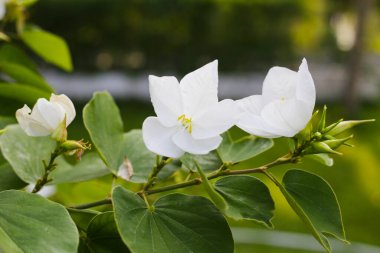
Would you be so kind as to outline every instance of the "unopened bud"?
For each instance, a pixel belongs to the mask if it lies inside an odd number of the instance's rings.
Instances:
[[[339,139],[334,139],[323,141],[323,143],[327,144],[331,149],[335,149],[346,143],[347,141],[353,138],[353,135],[350,136],[345,138]]]
[[[344,132],[345,131],[349,130],[349,129],[358,125],[375,121],[375,119],[371,119],[369,120],[359,120],[343,121],[338,124],[332,129],[328,132],[329,134],[334,136]]]
[[[85,150],[91,149],[91,145],[86,142],[82,141],[84,140],[76,141],[72,140],[68,140],[64,142],[63,142],[60,147],[65,151],[66,151],[66,154],[71,155],[76,155],[78,161],[79,160],[80,160]]]
[[[329,147],[330,146],[323,142],[313,142],[310,147],[306,148],[303,153],[304,154],[313,154],[326,153],[330,153],[335,154],[342,155],[342,153],[336,151]]]

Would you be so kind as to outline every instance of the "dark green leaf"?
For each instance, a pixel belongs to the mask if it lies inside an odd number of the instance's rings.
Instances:
[[[213,151],[205,155],[194,155],[187,153],[184,154],[180,159],[182,163],[182,167],[191,171],[196,172],[197,170],[195,162],[197,162],[201,167],[204,171],[212,171],[218,169],[222,164],[222,162],[215,151]]]
[[[57,143],[49,137],[31,137],[25,134],[23,130],[17,125],[9,125],[5,133],[0,136],[0,147],[3,155],[12,167],[16,174],[24,181],[28,183],[35,183],[44,173],[43,159],[47,162],[50,160],[50,155],[54,150]]]
[[[73,164],[69,163],[65,158],[61,156],[56,159],[56,163],[58,164],[57,169],[51,173],[51,177],[53,180],[51,184],[65,183],[70,182],[76,182],[85,181],[100,177],[111,173],[106,167],[103,162],[95,152],[91,152],[84,155],[81,160],[76,162]]]
[[[77,229],[74,223],[71,219],[66,209],[62,206],[54,202],[48,200],[38,195],[14,190],[0,192],[0,251],[6,253],[24,253],[47,252],[62,252],[73,253],[77,252],[77,248],[79,243],[79,237]]]
[[[27,184],[20,179],[15,173],[12,168],[8,163],[7,163],[0,165],[0,191],[2,191],[12,189],[20,189],[26,186]]]
[[[224,134],[222,143],[217,150],[218,153],[223,162],[228,163],[237,163],[254,157],[270,149],[273,145],[273,141],[270,139],[266,139],[253,136],[252,135],[246,136],[236,141],[231,138],[228,133]]]
[[[325,235],[330,235],[342,241],[346,241],[341,215],[340,208],[334,192],[329,184],[325,180],[318,176],[301,170],[288,170],[283,178],[283,186],[279,185],[282,192],[286,198],[289,204],[311,231],[314,236],[321,244],[325,248],[327,252],[331,252],[331,247]]]
[[[116,174],[119,168],[123,164],[125,150],[124,149],[124,143],[123,124],[119,110],[112,97],[108,92],[96,92],[90,102],[83,108],[83,118],[85,126],[100,156],[110,170]]]
[[[34,26],[26,25],[21,35],[21,38],[25,44],[46,61],[55,65],[67,71],[72,71],[72,64],[70,52],[68,47],[65,41],[60,37]]]
[[[96,215],[100,214],[100,212],[92,210],[85,209],[81,209],[67,208],[68,212],[78,228],[83,231],[86,231],[90,222]]]
[[[229,176],[219,179],[215,184],[215,189],[223,196],[227,203],[228,207],[226,212],[227,216],[237,220],[253,220],[272,228],[273,226],[270,220],[272,219],[275,206],[267,186],[257,178],[250,176]]]
[[[88,227],[84,245],[86,245],[88,251],[94,253],[110,253],[121,252],[125,253],[130,252],[126,246],[123,242],[118,231],[114,218],[114,212],[106,212],[98,215],[91,221]]]
[[[30,104],[34,104],[39,98],[45,98],[49,99],[51,92],[44,91],[28,85],[22,84],[21,84],[0,83],[0,97],[15,99],[24,103]]]
[[[112,196],[115,210],[115,217],[117,226],[123,240],[131,251],[135,253],[146,252],[172,252],[178,253],[187,252],[208,253],[212,252],[225,253],[233,253],[234,247],[231,232],[225,219],[214,205],[208,199],[197,196],[191,196],[180,194],[170,194],[161,198],[154,203],[151,209],[148,209],[144,201],[136,194],[120,187],[114,188]]]

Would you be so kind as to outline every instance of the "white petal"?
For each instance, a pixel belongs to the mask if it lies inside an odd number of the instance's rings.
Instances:
[[[248,97],[235,101],[242,112],[247,112],[256,115],[260,115],[263,105],[262,100],[262,96],[260,95],[253,95]]]
[[[50,135],[51,131],[42,124],[44,123],[39,122],[30,115],[31,109],[26,105],[24,105],[24,107],[16,111],[16,118],[20,126],[28,136],[45,136]]]
[[[52,94],[50,98],[50,102],[58,105],[62,107],[66,114],[66,126],[68,126],[74,119],[76,115],[75,107],[74,106],[72,102],[67,96],[63,94],[59,95]]]
[[[240,111],[234,100],[226,99],[202,111],[194,116],[192,123],[192,136],[196,139],[202,139],[214,137],[219,135],[226,131],[234,125],[235,125],[239,117]]]
[[[4,0],[0,1],[0,19],[1,21],[4,17],[6,12],[6,8],[5,4],[6,5]]]
[[[296,93],[297,99],[298,99],[306,103],[308,110],[313,111],[315,105],[316,97],[316,92],[313,79],[308,69],[308,67],[306,59],[303,59],[303,60],[299,68],[298,75],[297,74],[298,80]]]
[[[192,117],[195,113],[215,104],[218,102],[217,92],[218,86],[218,61],[216,60],[188,74],[181,80],[180,85],[183,101],[184,108],[184,112],[187,117]]]
[[[279,100],[290,99],[294,98],[296,95],[297,77],[297,72],[288,69],[283,67],[272,67],[268,72],[263,84],[263,92],[262,90],[263,100],[264,104],[267,104],[275,100]]]
[[[40,119],[40,122],[46,124],[46,127],[51,130],[54,131],[64,119],[65,115],[65,113],[64,109],[60,106],[56,104],[50,102],[43,98],[42,99],[38,99],[38,100],[32,111],[31,115],[33,118],[37,118]]]
[[[261,116],[255,115],[251,113],[246,112],[246,113],[241,114],[240,120],[237,124],[238,127],[247,132],[251,134],[265,138],[274,138],[281,137],[281,135],[275,133],[279,131],[275,129],[265,122],[263,118]]]
[[[162,124],[166,126],[173,126],[178,124],[178,117],[183,114],[183,110],[182,101],[179,83],[175,77],[171,77],[167,76],[163,77],[158,77],[151,75],[149,77],[149,87],[151,99],[156,113]]]
[[[157,117],[148,117],[143,123],[142,131],[143,135],[143,139],[146,146],[149,150],[157,154],[168,157],[177,158],[183,155],[184,151],[183,151],[177,146],[176,146],[172,140],[172,136],[178,131],[178,127],[167,127],[163,126]]]
[[[222,137],[218,136],[210,138],[204,139],[198,140],[200,139],[194,139],[187,130],[183,129],[182,130],[178,132],[173,136],[173,140],[175,144],[183,150],[189,153],[194,154],[206,154],[215,149],[219,146],[222,140]]]

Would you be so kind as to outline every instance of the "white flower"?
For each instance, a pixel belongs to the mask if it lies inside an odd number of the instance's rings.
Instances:
[[[217,92],[218,86],[218,61],[214,61],[186,75],[179,83],[175,77],[168,76],[164,77],[149,76],[150,90],[151,98],[157,117],[149,117],[144,121],[142,130],[144,142],[148,149],[157,154],[169,157],[178,158],[186,152],[193,154],[206,154],[210,151],[216,149],[220,144],[222,140],[221,134],[233,126],[236,122],[239,111],[234,100],[225,100],[218,102]]]
[[[236,101],[243,113],[240,116],[237,126],[245,131],[255,135],[267,138],[274,138],[283,136],[288,137],[292,137],[304,128],[310,119],[315,105],[316,95],[313,79],[308,69],[306,59],[303,59],[298,72],[293,71],[283,67],[274,67],[270,69],[264,81],[263,86],[262,95],[255,95]]]
[[[6,13],[6,4],[7,0],[0,0],[0,19],[1,21],[4,17]]]
[[[76,114],[74,106],[71,100],[65,95],[56,95],[52,94],[49,101],[44,98],[38,99],[32,111],[26,104],[23,108],[16,110],[16,117],[19,124],[26,134],[30,136],[46,136],[52,134],[66,118],[66,127],[74,120]]]
[[[56,186],[54,185],[45,185],[41,190],[37,192],[37,194],[43,197],[48,198],[54,195],[57,191]],[[25,189],[26,189],[27,192],[32,192],[35,186],[35,184],[31,184],[27,185]]]

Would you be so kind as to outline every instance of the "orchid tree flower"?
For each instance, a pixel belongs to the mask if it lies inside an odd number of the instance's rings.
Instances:
[[[0,0],[0,19],[1,21],[4,17],[6,13],[6,4],[8,0]]]
[[[283,67],[272,67],[269,71],[263,83],[262,95],[254,95],[237,101],[238,106],[242,111],[237,126],[247,132],[265,138],[288,137],[292,137],[302,130],[306,126],[312,115],[316,99],[316,93],[313,80],[308,68],[306,59],[303,59],[298,71],[296,72]]]
[[[66,121],[65,124],[66,127],[72,122],[75,117],[76,113],[74,106],[71,100],[65,95],[58,95],[52,94],[49,102],[47,99],[43,98],[38,99],[32,111],[26,104],[23,108],[16,110],[16,118],[20,126],[28,136],[46,136],[50,135],[61,126],[63,122]]]
[[[149,117],[144,121],[142,129],[144,142],[148,149],[155,153],[160,155],[174,158],[178,158],[186,152],[193,154],[206,154],[220,145],[222,138],[220,135],[231,127],[236,123],[239,111],[234,100],[227,99],[219,102],[217,94],[218,86],[218,61],[216,60],[188,74],[179,82],[175,77],[171,76],[158,77],[156,76],[149,76],[149,86],[151,98],[157,117]]]

